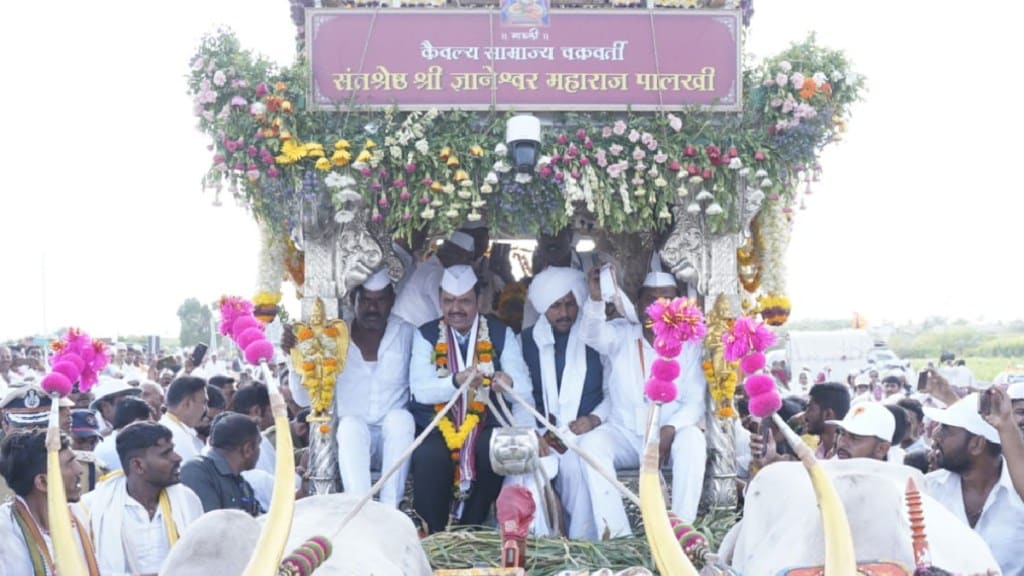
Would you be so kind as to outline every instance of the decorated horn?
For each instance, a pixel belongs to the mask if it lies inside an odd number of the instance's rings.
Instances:
[[[65,491],[60,461],[61,439],[59,405],[61,396],[51,392],[51,409],[46,439],[47,453],[47,505],[49,529],[54,548],[55,564],[60,567],[61,576],[85,576],[87,572],[73,534],[71,518]]]
[[[267,520],[261,532],[255,553],[246,567],[243,576],[274,576],[281,561],[291,529],[295,506],[295,492],[294,487],[295,465],[292,457],[293,449],[285,401],[280,393],[278,381],[271,373],[267,362],[272,357],[273,349],[271,344],[268,358],[259,358],[259,365],[265,380],[267,381],[277,434],[275,450],[278,455],[276,462],[274,487]],[[247,360],[251,361],[248,354],[249,348],[246,349]]]
[[[681,371],[677,359],[685,342],[699,342],[707,332],[703,315],[692,300],[677,298],[670,301],[663,299],[652,303],[645,311],[649,319],[649,324],[655,336],[653,346],[659,357],[652,364],[650,377],[645,383],[645,394],[649,401],[649,407],[645,445],[639,479],[640,507],[647,537],[659,573],[674,576],[697,576],[698,572],[682,548],[673,528],[662,492],[659,471],[660,447],[660,404],[674,402],[678,392],[675,381]]]
[[[97,373],[104,368],[109,360],[105,346],[102,342],[93,342],[89,336],[77,329],[70,329],[61,340],[53,344],[54,353],[51,371],[41,380],[40,385],[51,397],[51,408],[46,439],[47,455],[47,511],[50,534],[53,543],[55,564],[60,567],[60,576],[86,576],[88,573],[74,536],[60,462],[61,441],[60,418],[60,400],[70,394],[76,381],[83,392],[88,391],[97,380]]]
[[[251,365],[258,366],[267,385],[277,434],[275,448],[277,454],[274,485],[270,507],[254,553],[243,572],[243,576],[276,576],[291,529],[295,505],[293,448],[285,402],[279,390],[279,383],[271,373],[268,365],[274,355],[274,345],[262,334],[263,326],[253,315],[253,305],[250,301],[237,297],[223,297],[220,302],[221,322],[220,332],[231,337],[243,350],[246,361]]]
[[[825,541],[825,563],[824,572],[825,576],[853,576],[857,574],[856,558],[851,531],[842,501],[839,497],[834,485],[810,449],[778,414],[774,412],[772,416],[775,423],[785,436],[787,442],[795,451],[807,470],[819,505]]]

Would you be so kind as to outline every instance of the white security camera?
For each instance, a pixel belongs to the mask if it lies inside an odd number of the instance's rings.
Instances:
[[[533,173],[539,155],[541,140],[541,128],[540,119],[531,115],[517,115],[508,119],[506,127],[506,141],[515,171],[522,173]]]

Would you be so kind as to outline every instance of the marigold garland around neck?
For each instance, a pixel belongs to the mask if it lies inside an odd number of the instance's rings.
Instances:
[[[464,457],[463,452],[472,450],[474,442],[469,441],[483,417],[486,407],[484,403],[477,401],[469,401],[465,407],[465,416],[460,416],[464,403],[460,399],[438,423],[438,427],[450,452],[454,470],[453,479],[453,495],[457,498],[462,497],[461,484],[461,464]],[[489,386],[494,373],[493,355],[495,350],[489,336],[489,328],[485,319],[480,318],[478,322],[477,337],[474,347],[474,357],[471,364],[483,375],[483,386]],[[442,319],[439,324],[439,335],[434,350],[434,360],[438,378],[447,378],[451,376],[451,368],[456,362],[456,355],[448,343],[449,327]],[[446,404],[442,403],[434,406],[435,412],[442,410]]]
[[[647,326],[651,328],[655,336],[655,348],[661,357],[652,364],[651,377],[645,382],[645,393],[648,399],[654,402],[665,403],[674,401],[678,393],[675,380],[679,373],[679,366],[677,357],[681,352],[683,344],[687,342],[700,341],[707,332],[703,314],[693,301],[685,298],[677,298],[670,300],[662,298],[657,300],[645,309],[649,319]]]

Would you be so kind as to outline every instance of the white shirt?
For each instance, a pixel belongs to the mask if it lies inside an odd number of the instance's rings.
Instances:
[[[587,299],[583,312],[582,337],[585,343],[608,359],[606,366],[610,371],[607,389],[611,400],[610,421],[636,434],[643,435],[648,411],[648,404],[644,390],[646,380],[650,374],[652,364],[659,356],[643,336],[643,325],[620,318],[606,321],[605,304]],[[676,380],[678,393],[674,402],[663,404],[660,415],[660,425],[678,428],[699,425],[704,422],[707,386],[701,365],[702,347],[701,342],[685,342],[678,358],[680,373]]]
[[[381,426],[387,412],[407,406],[409,399],[409,358],[412,352],[413,333],[417,331],[412,325],[393,315],[389,320],[377,351],[377,360],[373,362],[364,360],[362,352],[353,340],[349,346],[345,367],[338,379],[335,394],[335,413],[339,416],[360,416],[369,426]]]
[[[158,573],[164,560],[170,552],[170,545],[161,508],[158,506],[154,515],[151,519],[145,507],[129,495],[125,502],[124,525],[123,536],[137,563],[139,573],[145,574]]]
[[[32,563],[29,546],[24,535],[15,518],[15,503],[11,501],[0,505],[0,576],[33,576]],[[72,533],[82,555],[83,566],[87,566],[85,562],[85,553],[81,546],[78,530],[75,526],[76,518],[72,516]],[[52,541],[48,532],[40,530],[51,559],[55,560]],[[51,575],[49,567],[44,560],[47,575]]]
[[[417,327],[438,318],[442,315],[439,300],[439,289],[444,270],[443,266],[436,256],[432,256],[427,260],[418,262],[402,288],[398,293],[391,313]]]
[[[177,418],[168,412],[163,415],[159,421],[160,424],[168,428],[172,433],[175,452],[182,458],[182,464],[199,456],[203,448],[203,442],[199,439],[195,430],[182,422]]]
[[[1013,487],[1006,462],[1003,459],[1001,475],[998,482],[991,490],[985,503],[980,517],[974,529],[988,545],[999,564],[1004,575],[1009,576],[1024,576],[1024,554],[1021,554],[1024,541],[1024,503]],[[969,526],[964,506],[960,475],[946,470],[937,470],[926,475],[925,479],[928,493]]]
[[[417,402],[428,404],[447,403],[456,389],[453,384],[452,376],[438,378],[434,357],[434,343],[428,342],[417,329],[412,340],[412,352],[409,367],[410,390]],[[511,379],[513,392],[531,406],[535,405],[532,392],[532,381],[519,344],[511,328],[506,328],[505,338],[500,358],[500,371],[506,373]],[[513,400],[506,400],[513,413],[513,426],[534,428],[534,417]],[[478,315],[474,323],[474,330],[483,317]],[[466,349],[472,353],[474,343],[469,343]],[[457,342],[450,342],[450,346],[456,346]],[[471,328],[471,334],[476,332]]]

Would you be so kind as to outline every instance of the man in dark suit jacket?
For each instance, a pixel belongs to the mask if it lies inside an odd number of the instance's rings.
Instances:
[[[479,290],[475,272],[466,264],[445,269],[440,286],[441,318],[422,325],[414,336],[409,371],[411,400],[410,407],[419,434],[464,383],[469,385],[440,424],[412,454],[413,508],[426,522],[431,533],[444,531],[450,519],[466,525],[479,525],[485,522],[501,488],[503,479],[491,467],[488,448],[491,435],[499,416],[517,426],[534,427],[533,416],[508,399],[513,414],[492,414],[490,408],[476,404],[477,394],[487,387],[491,396],[510,390],[529,404],[533,403],[532,382],[513,331],[498,320],[479,314],[477,297]]]
[[[610,407],[604,393],[604,372],[600,355],[582,342],[578,328],[579,305],[586,296],[585,276],[578,270],[566,267],[548,267],[534,277],[529,287],[528,298],[532,306],[542,314],[536,324],[523,331],[522,338],[523,355],[530,370],[536,406],[561,432],[576,436],[586,434],[601,424],[607,417]],[[555,483],[567,515],[568,537],[597,539],[597,527],[590,525],[590,504],[582,474],[584,464],[577,454],[566,450],[553,435],[548,434],[545,439],[559,454],[559,470]]]

